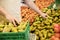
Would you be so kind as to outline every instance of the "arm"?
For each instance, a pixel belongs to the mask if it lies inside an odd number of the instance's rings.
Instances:
[[[10,22],[11,22],[16,26],[15,22],[16,20],[18,24],[18,22],[17,19],[13,17],[9,14],[1,7],[0,8],[0,12],[2,12]]]
[[[37,6],[30,0],[25,0],[26,4],[31,8],[37,12],[40,13],[41,12]]]
[[[5,16],[6,14],[6,13],[2,7],[0,7],[0,12],[2,12]]]
[[[44,16],[45,18],[46,14],[42,13],[36,5],[30,0],[25,0],[25,3],[31,8],[41,15],[43,18]]]

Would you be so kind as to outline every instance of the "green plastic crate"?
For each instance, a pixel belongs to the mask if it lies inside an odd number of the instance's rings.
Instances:
[[[0,33],[0,40],[29,40],[29,29],[30,31],[29,23],[28,23],[26,28],[24,32],[20,32],[14,33],[15,32],[4,33]]]

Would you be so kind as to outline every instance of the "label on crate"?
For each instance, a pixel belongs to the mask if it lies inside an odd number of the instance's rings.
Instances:
[[[30,40],[36,40],[36,35],[31,33],[30,34]]]

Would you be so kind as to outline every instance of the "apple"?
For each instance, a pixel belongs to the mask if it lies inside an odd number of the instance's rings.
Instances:
[[[60,33],[55,33],[54,36],[60,38]]]
[[[60,40],[58,37],[52,36],[50,40]]]
[[[60,32],[60,28],[59,24],[54,24],[54,32],[59,33]]]

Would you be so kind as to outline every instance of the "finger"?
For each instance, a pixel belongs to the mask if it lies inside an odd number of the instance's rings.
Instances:
[[[46,14],[44,17],[43,15],[43,18],[47,18]]]
[[[19,25],[19,21],[15,18],[14,19]]]
[[[46,19],[48,16],[50,15],[46,15]]]
[[[47,15],[49,14],[45,14],[45,17],[49,16]]]
[[[11,21],[13,22],[14,26],[17,26],[14,20]]]

